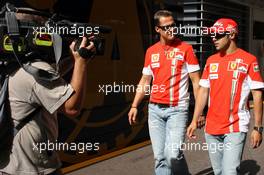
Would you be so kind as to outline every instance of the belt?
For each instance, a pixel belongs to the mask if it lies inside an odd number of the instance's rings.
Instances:
[[[173,105],[168,104],[164,104],[160,103],[150,102],[150,104],[156,105],[161,108],[166,108],[173,107]]]

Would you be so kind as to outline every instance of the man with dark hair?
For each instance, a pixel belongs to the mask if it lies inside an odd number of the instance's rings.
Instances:
[[[57,142],[58,132],[57,112],[61,112],[66,115],[72,117],[79,115],[81,109],[85,98],[85,94],[87,77],[87,60],[81,57],[75,49],[75,41],[70,46],[74,64],[72,77],[69,84],[65,82],[62,78],[59,78],[54,81],[38,81],[30,74],[23,69],[20,68],[9,76],[9,81],[8,92],[11,112],[11,116],[15,126],[18,126],[28,116],[34,113],[30,120],[18,131],[13,140],[12,150],[7,157],[3,157],[2,151],[0,155],[0,174],[25,175],[31,175],[48,174],[56,175],[60,174],[59,170],[61,165],[59,158],[55,150],[40,150],[39,144],[55,143]],[[42,61],[32,61],[31,65],[37,68],[45,70],[51,73],[57,71],[49,64]],[[17,14],[17,19],[30,21],[35,20],[40,22],[42,18],[34,15]],[[92,42],[87,46],[88,39],[84,37],[80,46],[92,51],[94,50],[94,45]]]
[[[189,97],[188,88],[188,78],[190,77],[192,82],[195,96],[198,89],[198,83],[200,79],[199,66],[198,61],[193,51],[192,46],[175,37],[173,32],[175,24],[171,11],[161,10],[154,14],[155,26],[155,30],[160,36],[160,41],[148,48],[145,57],[145,62],[142,77],[138,85],[138,86],[145,91],[137,91],[129,113],[128,115],[130,124],[136,123],[137,112],[137,108],[144,97],[146,93],[147,87],[149,87],[153,77],[149,107],[149,117],[148,121],[149,127],[149,131],[153,149],[155,162],[155,171],[156,175],[181,175],[188,174],[188,170],[181,147],[184,141],[188,116]]]
[[[154,24],[155,26],[159,26],[160,24],[160,18],[163,17],[172,17],[173,15],[173,13],[169,11],[165,10],[159,10],[161,11],[157,11],[154,15]]]
[[[233,19],[220,18],[211,28],[212,37],[217,53],[209,57],[206,63],[200,83],[201,88],[198,93],[192,122],[188,128],[187,134],[191,139],[197,127],[197,122],[198,118],[209,98],[208,111],[206,118],[205,136],[209,151],[210,158],[215,175],[235,175],[239,174],[239,168],[242,156],[243,149],[246,139],[250,117],[250,114],[247,102],[250,91],[253,96],[254,112],[255,120],[254,129],[251,134],[251,143],[253,148],[259,147],[262,140],[262,93],[261,89],[264,88],[264,84],[260,74],[258,63],[256,57],[245,51],[237,47],[236,40],[238,33],[238,25]]]

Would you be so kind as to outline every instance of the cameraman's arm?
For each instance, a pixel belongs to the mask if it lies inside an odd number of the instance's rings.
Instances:
[[[86,60],[79,55],[77,51],[74,51],[75,42],[73,42],[70,47],[74,60],[73,74],[70,83],[74,91],[73,95],[61,106],[60,111],[62,111],[65,115],[74,117],[79,115],[81,110],[82,109],[85,98],[86,85],[87,79],[87,60]],[[87,38],[84,37],[80,46],[80,47],[84,47],[86,46]],[[90,45],[86,47],[89,51],[90,50],[94,49],[94,44],[90,42]]]

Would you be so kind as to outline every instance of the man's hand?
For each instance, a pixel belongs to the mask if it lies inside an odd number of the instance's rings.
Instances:
[[[90,51],[95,52],[95,47],[93,42],[89,42],[91,43],[87,46],[86,47],[88,39],[85,37],[83,37],[82,41],[79,48],[84,48],[88,50],[92,50]],[[77,50],[74,50],[76,43],[76,41],[73,41],[70,46],[71,51],[74,59],[75,61],[80,60],[80,59],[85,60],[85,59],[81,57]]]
[[[200,115],[198,119],[197,126],[197,128],[202,129],[200,128],[204,127],[206,120],[205,116],[204,115]]]
[[[193,120],[187,129],[187,133],[186,134],[190,139],[195,138],[197,137],[195,136],[194,133],[197,128],[197,122],[194,121]]]
[[[256,148],[260,146],[262,142],[262,133],[261,135],[258,131],[254,130],[253,130],[251,134],[251,144],[252,148]]]
[[[137,112],[138,112],[137,108],[133,108],[135,107],[131,108],[128,114],[128,118],[130,125],[137,123],[136,122]]]
[[[209,93],[209,88],[201,87],[200,87],[198,91],[197,97],[196,99],[194,112],[192,121],[188,128],[187,129],[187,133],[186,133],[189,138],[196,138],[196,136],[194,134],[195,130],[199,127],[197,126],[202,127],[204,125],[205,121],[206,120],[202,117],[201,119],[201,115],[203,111],[203,110],[206,105],[208,99]]]

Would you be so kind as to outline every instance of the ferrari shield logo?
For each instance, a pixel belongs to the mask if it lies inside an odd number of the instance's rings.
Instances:
[[[237,70],[237,65],[239,64],[235,61],[229,61],[228,67],[228,71],[232,71]]]
[[[174,58],[175,56],[175,51],[173,50],[171,51],[167,51],[166,56],[167,59],[170,60]]]

